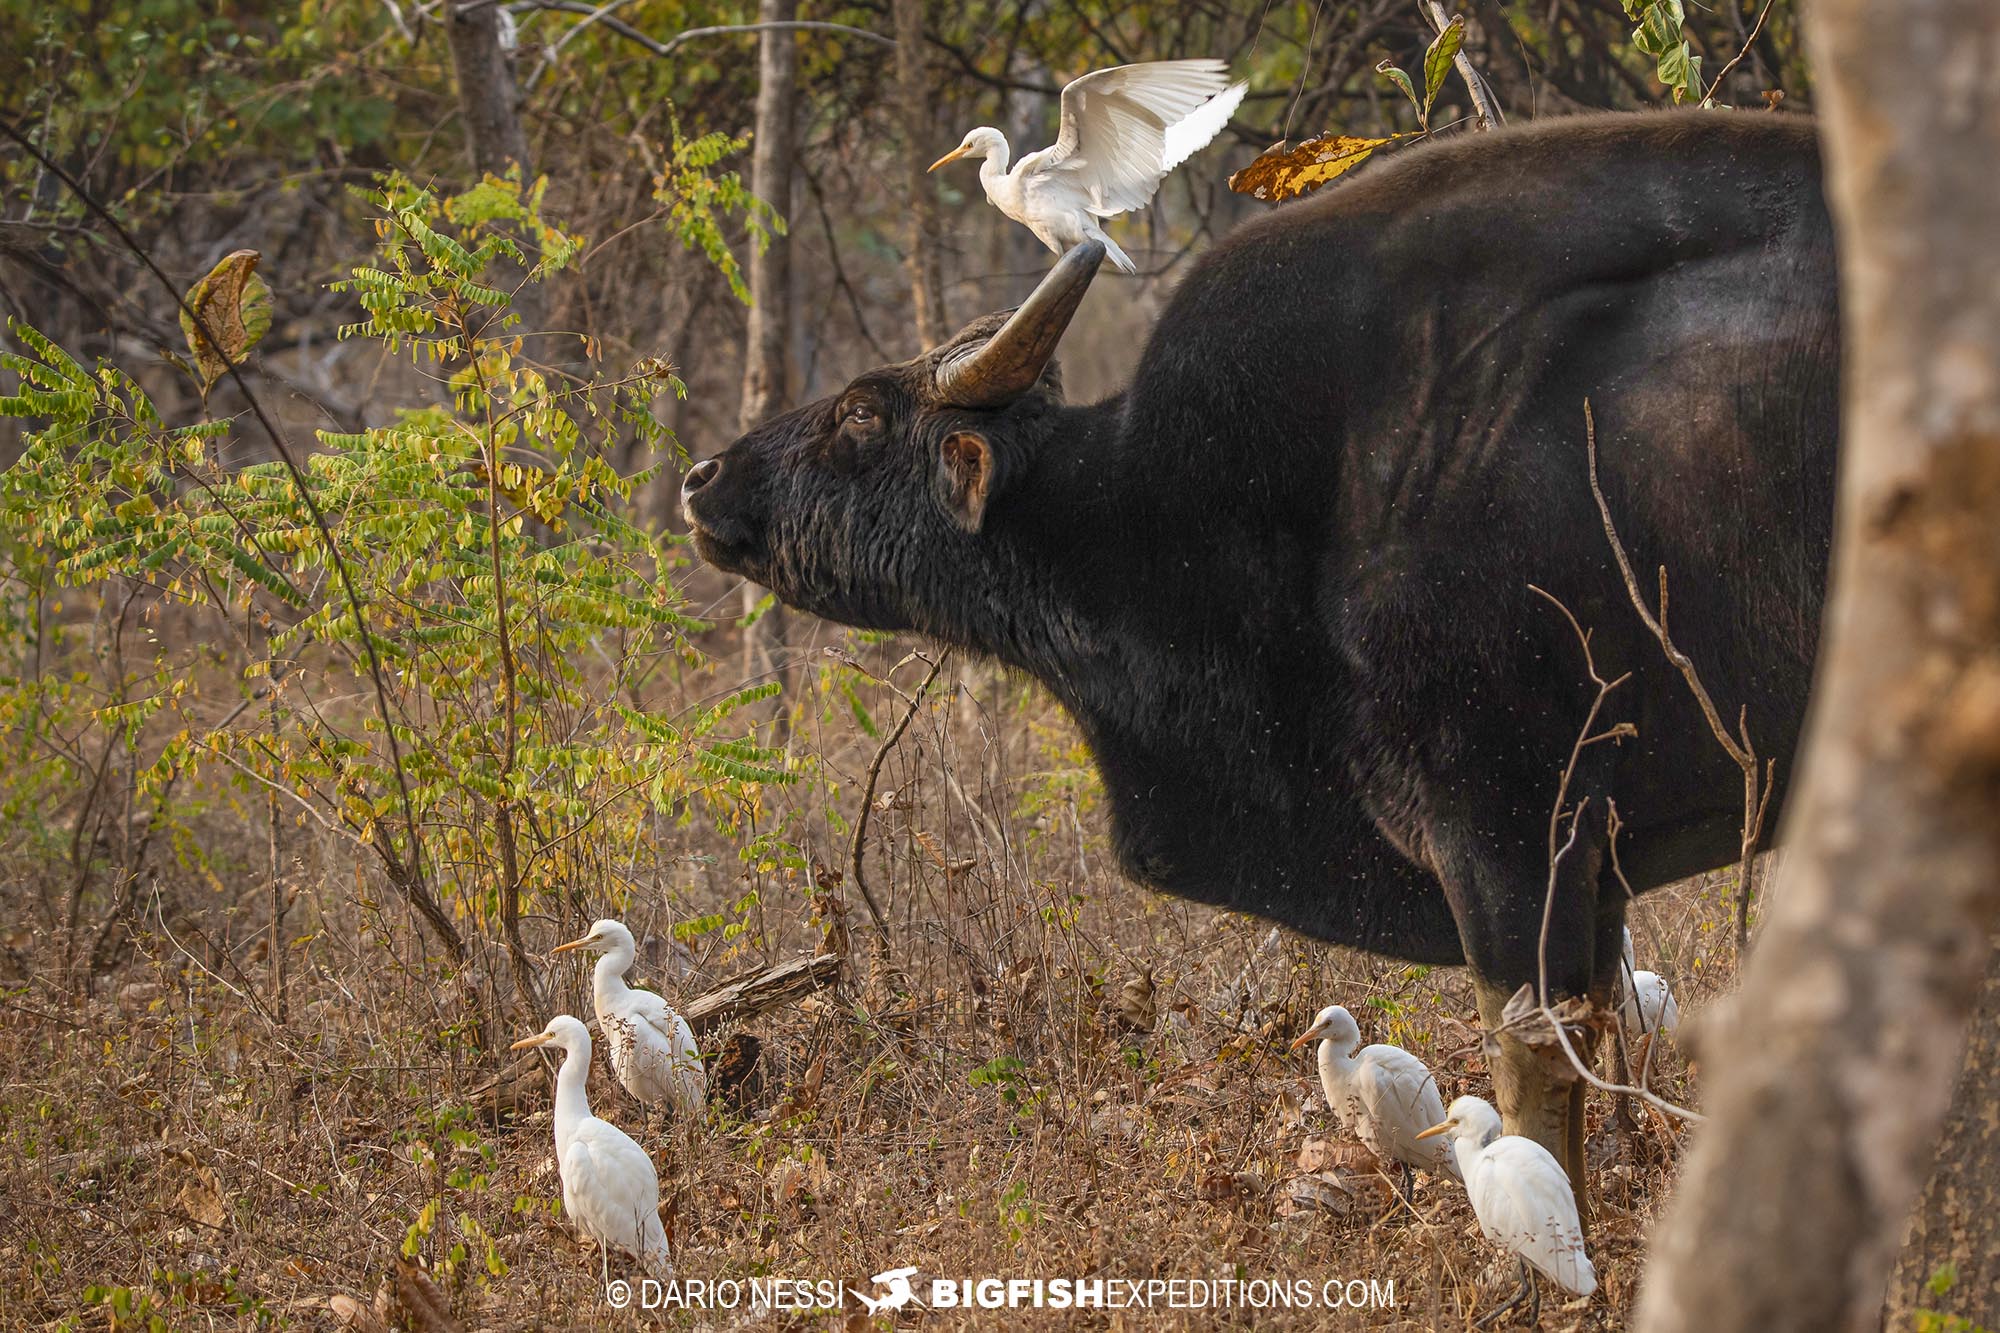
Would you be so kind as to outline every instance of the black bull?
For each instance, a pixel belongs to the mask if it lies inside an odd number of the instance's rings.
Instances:
[[[1618,816],[1617,862],[1636,891],[1732,860],[1743,782],[1629,602],[1588,485],[1584,405],[1594,408],[1603,488],[1644,588],[1669,571],[1671,624],[1727,720],[1745,716],[1759,753],[1776,760],[1775,819],[1810,686],[1829,550],[1837,432],[1838,330],[1833,245],[1811,123],[1791,117],[1686,113],[1566,119],[1420,148],[1236,230],[1194,263],[1153,330],[1129,388],[1093,406],[1065,404],[1051,353],[1098,265],[1095,246],[1073,251],[1005,325],[990,315],[921,358],[863,373],[839,393],[769,421],[690,471],[683,494],[698,551],[715,564],[765,583],[786,603],[852,626],[913,630],[996,657],[1042,681],[1077,719],[1100,766],[1123,866],[1163,891],[1272,918],[1312,936],[1419,962],[1468,962],[1489,1030],[1510,992],[1538,977],[1555,789],[1594,693],[1562,603],[1589,632],[1600,673],[1626,675],[1597,724],[1633,723],[1637,736],[1584,746],[1568,793],[1584,814],[1556,881],[1546,949],[1552,991],[1606,998],[1616,974],[1626,895],[1612,870],[1606,813]],[[1532,1052],[1504,1037],[1492,1063],[1508,1128],[1542,1139],[1579,1177],[1582,1084],[1562,1093]]]

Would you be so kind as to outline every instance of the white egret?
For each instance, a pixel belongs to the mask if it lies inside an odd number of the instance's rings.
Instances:
[[[624,979],[637,954],[633,935],[620,921],[601,919],[583,937],[557,946],[552,953],[581,949],[600,954],[593,971],[593,1006],[607,1044],[610,1063],[622,1087],[647,1106],[665,1103],[682,1115],[699,1116],[706,1099],[706,1079],[691,1027],[662,997],[648,990],[631,988]]]
[[[558,1015],[538,1034],[513,1043],[512,1050],[552,1045],[566,1052],[557,1076],[554,1116],[554,1138],[565,1211],[579,1230],[599,1244],[602,1275],[608,1285],[609,1250],[615,1247],[639,1260],[651,1276],[665,1282],[673,1273],[668,1244],[658,1213],[658,1178],[648,1154],[623,1131],[591,1114],[586,1087],[593,1043],[584,1024],[570,1015]]]
[[[1395,1045],[1375,1044],[1356,1051],[1361,1036],[1356,1021],[1345,1007],[1334,1005],[1320,1011],[1311,1028],[1290,1043],[1294,1051],[1318,1037],[1317,1066],[1326,1101],[1343,1126],[1379,1158],[1399,1163],[1403,1169],[1404,1196],[1409,1197],[1411,1169],[1457,1178],[1461,1175],[1449,1142],[1419,1142],[1423,1130],[1445,1119],[1444,1106],[1433,1074],[1421,1060]]]
[[[979,177],[990,202],[1060,255],[1087,238],[1101,240],[1111,261],[1126,274],[1136,271],[1132,260],[1103,233],[1100,220],[1147,206],[1164,176],[1211,140],[1227,122],[1245,94],[1247,83],[1229,84],[1225,61],[1203,58],[1132,64],[1095,71],[1070,82],[1061,93],[1061,125],[1055,145],[1026,155],[1009,171],[1010,147],[1000,130],[982,126],[967,132],[959,147],[932,164],[932,171],[965,156],[984,158]]]
[[[1678,1026],[1678,1004],[1667,982],[1656,972],[1635,969],[1633,937],[1628,929],[1624,930],[1623,955],[1624,988],[1620,1010],[1620,1019],[1629,1035],[1661,1033],[1671,1040]]]
[[[1564,1169],[1543,1145],[1525,1137],[1503,1134],[1501,1118],[1491,1105],[1478,1097],[1462,1096],[1453,1101],[1446,1119],[1421,1133],[1420,1139],[1448,1134],[1483,1235],[1515,1255],[1521,1266],[1521,1288],[1513,1297],[1477,1322],[1483,1326],[1525,1299],[1532,1299],[1531,1324],[1539,1313],[1539,1299],[1530,1265],[1569,1292],[1586,1297],[1596,1290],[1597,1278],[1585,1249],[1573,1189]]]

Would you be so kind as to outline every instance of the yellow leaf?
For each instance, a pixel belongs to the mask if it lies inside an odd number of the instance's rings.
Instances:
[[[1380,138],[1334,135],[1307,140],[1292,148],[1282,141],[1228,179],[1233,191],[1267,202],[1279,202],[1307,194],[1363,163],[1380,147],[1406,135],[1398,134]]]

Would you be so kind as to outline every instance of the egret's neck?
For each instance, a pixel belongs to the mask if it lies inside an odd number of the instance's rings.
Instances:
[[[587,1098],[587,1079],[591,1056],[591,1045],[586,1037],[580,1045],[569,1047],[558,1073],[554,1110],[554,1132],[559,1159],[564,1156],[572,1136],[579,1125],[592,1116]]]
[[[624,976],[633,965],[635,955],[632,949],[622,946],[612,949],[598,958],[593,970],[593,997],[598,1009],[603,1010],[608,1002],[623,998],[630,990]]]
[[[1359,1063],[1352,1044],[1338,1043],[1331,1038],[1320,1041],[1317,1054],[1317,1063],[1323,1079],[1337,1086],[1345,1086]]]
[[[980,169],[980,177],[983,185],[990,190],[993,182],[1006,176],[1011,160],[1011,149],[1005,139],[996,133],[986,145],[986,153]]]

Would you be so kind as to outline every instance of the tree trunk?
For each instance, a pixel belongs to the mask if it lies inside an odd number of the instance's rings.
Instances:
[[[518,164],[525,179],[532,169],[529,152],[518,109],[518,93],[508,56],[502,47],[499,8],[489,3],[451,3],[451,15],[446,27],[458,90],[459,104],[473,166],[478,173],[504,176],[510,164]]]
[[[1885,1328],[1912,1329],[1916,1312],[1922,1308],[1957,1317],[1984,1328],[2000,1328],[2000,1117],[1993,1112],[2000,1099],[2000,950],[1995,950],[1989,963],[1941,1144],[1890,1283]],[[1939,1273],[1949,1273],[1941,1292],[1932,1292],[1928,1284]]]
[[[790,373],[789,236],[774,233],[765,249],[751,253],[747,275],[751,298],[739,427],[746,432],[788,404]],[[759,35],[759,91],[756,98],[751,190],[788,222],[791,215],[796,108],[797,32],[789,29],[766,30]],[[775,603],[744,635],[744,677],[753,680],[782,671],[785,630],[785,611]],[[759,0],[758,22],[787,24],[797,18],[798,0]],[[754,585],[745,587],[744,610],[747,615],[766,594]]]
[[[515,167],[524,186],[533,179],[533,166],[519,111],[519,97],[508,53],[502,47],[499,8],[493,4],[448,0],[449,16],[446,29],[471,164],[476,174],[503,177]],[[547,326],[545,298],[540,288],[524,285],[526,274],[515,265],[504,264],[487,280],[516,294],[511,309],[520,316],[520,332],[541,333]]]
[[[941,344],[950,335],[937,249],[938,224],[935,195],[927,173],[927,164],[953,145],[945,145],[930,152],[935,127],[931,109],[924,34],[924,0],[893,0],[893,18],[896,40],[897,105],[903,141],[909,212],[908,267],[916,332],[924,349]]]
[[[2000,9],[1987,0],[1817,0],[1805,16],[1819,84],[1831,206],[1841,245],[1846,379],[1839,535],[1818,689],[1787,838],[1792,850],[1729,1023],[1712,1025],[1710,1121],[1701,1131],[1656,1238],[1634,1325],[1644,1333],[1877,1329],[1888,1275],[1937,1144],[2000,903],[2000,546],[2000,281],[1991,256],[1991,169],[2000,152]]]

